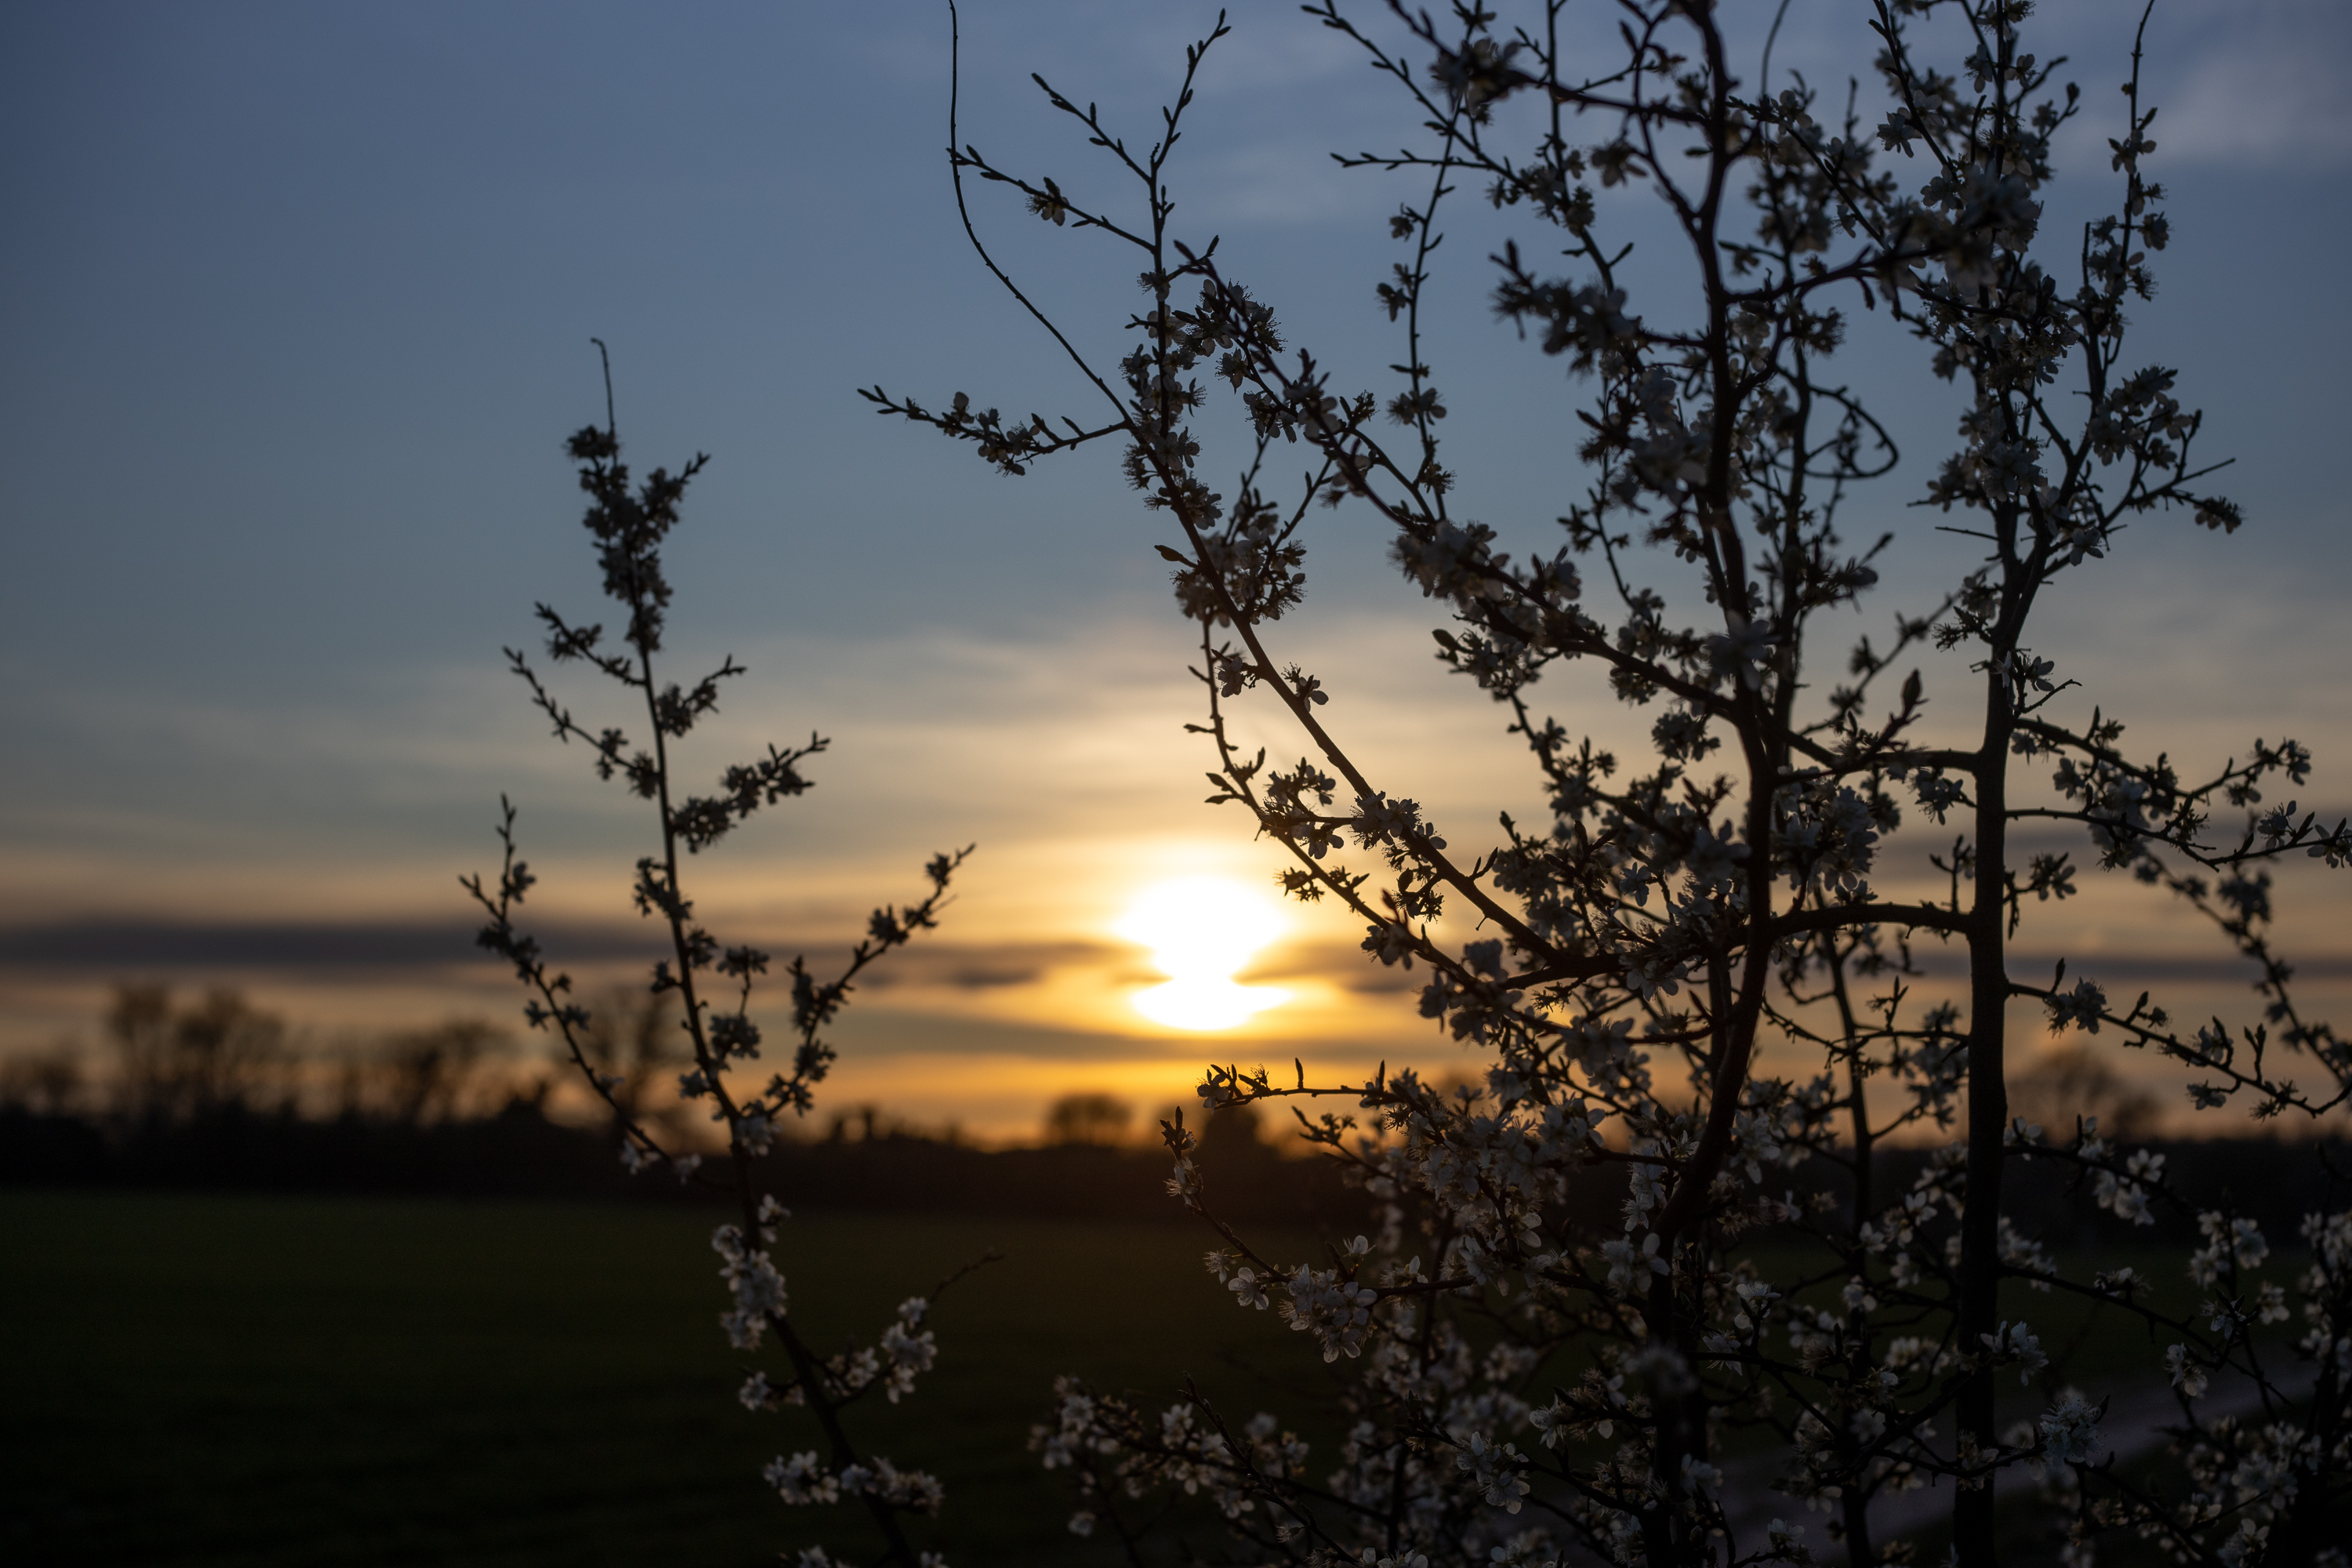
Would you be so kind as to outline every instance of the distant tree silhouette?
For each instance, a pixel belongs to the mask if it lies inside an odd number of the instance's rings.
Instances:
[[[486,1055],[504,1041],[507,1032],[480,1020],[458,1019],[394,1037],[383,1059],[391,1116],[407,1126],[456,1118],[466,1111],[473,1080]]]
[[[131,1119],[176,1121],[209,1114],[227,1106],[247,1104],[273,1087],[282,1100],[293,1093],[279,1073],[289,1057],[286,1027],[281,1017],[254,1008],[234,989],[215,988],[194,1005],[174,1011],[166,985],[132,984],[118,986],[107,1020],[107,1031],[117,1051],[116,1089],[119,1112]]]
[[[582,1046],[592,1070],[611,1081],[609,1091],[615,1138],[625,1137],[626,1122],[650,1113],[651,1092],[660,1079],[689,1059],[674,994],[617,984],[607,989],[592,1008]]]
[[[1123,1142],[1134,1119],[1134,1107],[1107,1093],[1092,1092],[1061,1096],[1049,1106],[1045,1123],[1045,1139],[1048,1144],[1115,1144]]]

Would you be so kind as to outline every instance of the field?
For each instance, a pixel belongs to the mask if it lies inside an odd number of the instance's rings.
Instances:
[[[785,1544],[864,1541],[845,1510],[790,1510],[759,1481],[767,1458],[815,1441],[783,1417],[746,1413],[732,1397],[747,1363],[716,1327],[722,1297],[708,1237],[716,1215],[624,1205],[67,1194],[0,1193],[0,1560],[12,1564],[774,1563]],[[878,1330],[894,1304],[991,1246],[1006,1258],[958,1285],[937,1311],[940,1365],[907,1405],[860,1409],[876,1449],[942,1476],[950,1506],[929,1541],[958,1567],[1109,1560],[1104,1547],[1066,1534],[1066,1492],[1023,1448],[1028,1423],[1045,1414],[1055,1370],[1167,1395],[1188,1374],[1241,1398],[1247,1365],[1313,1382],[1321,1363],[1269,1314],[1238,1312],[1198,1264],[1206,1237],[1179,1226],[833,1216],[793,1219],[778,1251],[801,1319],[820,1347]]]
[[[759,1468],[776,1453],[821,1446],[803,1415],[754,1415],[732,1397],[748,1366],[715,1324],[723,1298],[708,1237],[719,1214],[618,1204],[242,1197],[0,1192],[0,1563],[10,1564],[774,1564],[780,1548],[824,1542],[870,1561],[873,1539],[849,1510],[790,1510],[761,1484]],[[1207,1235],[1181,1225],[828,1215],[789,1221],[778,1250],[800,1322],[821,1349],[877,1331],[896,1304],[992,1246],[1005,1258],[957,1285],[935,1311],[940,1363],[910,1402],[858,1410],[868,1447],[942,1477],[949,1508],[919,1539],[959,1568],[1114,1562],[1112,1543],[1067,1535],[1068,1492],[1024,1450],[1028,1424],[1045,1415],[1057,1371],[1167,1403],[1189,1375],[1233,1415],[1259,1408],[1262,1373],[1284,1390],[1274,1400],[1325,1457],[1335,1435],[1313,1409],[1325,1373],[1311,1345],[1268,1314],[1240,1312],[1198,1263]],[[2146,1331],[2066,1297],[2032,1299],[2013,1286],[2068,1379],[2098,1392],[2156,1392]],[[2142,1247],[2072,1262],[2140,1266],[2174,1310],[2194,1304],[2176,1251]],[[2047,1390],[2003,1389],[2016,1419],[2042,1408]],[[1730,1441],[1726,1458],[1740,1470],[1758,1444],[1753,1436]],[[1274,1233],[1276,1254],[1301,1256],[1307,1237]]]

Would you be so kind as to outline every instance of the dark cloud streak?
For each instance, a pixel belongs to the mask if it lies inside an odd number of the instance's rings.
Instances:
[[[0,930],[0,964],[54,969],[121,970],[156,968],[284,969],[420,968],[496,962],[474,944],[475,926],[457,922],[222,922],[92,919]],[[653,959],[658,950],[646,935],[616,927],[550,926],[541,939],[550,951],[579,963]]]

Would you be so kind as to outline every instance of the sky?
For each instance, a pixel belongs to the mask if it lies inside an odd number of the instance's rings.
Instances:
[[[1014,1136],[1058,1092],[1102,1089],[1152,1106],[1181,1097],[1204,1057],[1456,1062],[1340,920],[1263,900],[1276,858],[1234,812],[1206,809],[1186,651],[1148,511],[1091,452],[1010,480],[855,395],[873,384],[937,406],[961,389],[1007,412],[1092,415],[1066,363],[978,265],[958,224],[944,159],[950,47],[944,5],[20,4],[0,12],[0,1052],[90,1039],[111,982],[232,983],[321,1037],[514,1009],[509,981],[470,956],[458,873],[492,865],[499,796],[515,801],[551,948],[601,983],[645,946],[625,891],[647,825],[536,721],[499,650],[532,643],[534,602],[602,614],[562,438],[604,408],[593,335],[611,346],[621,434],[641,468],[710,453],[672,554],[678,673],[734,655],[746,667],[688,771],[824,731],[816,787],[693,868],[721,933],[833,952],[939,848],[979,844],[942,929],[849,1014],[837,1094],[985,1136]],[[2043,647],[2152,748],[2207,761],[2288,731],[2319,753],[2311,805],[2352,805],[2341,375],[2352,328],[2339,274],[2352,203],[2352,15],[2325,0],[2164,0],[2149,25],[2147,81],[2175,233],[2133,353],[2174,367],[2251,525],[2228,541],[2158,519],[2060,598]],[[1372,298],[1394,258],[1385,222],[1407,189],[1328,156],[1414,140],[1413,117],[1349,44],[1284,5],[1252,2],[1209,58],[1172,181],[1180,214],[1349,384],[1381,385],[1400,351]],[[1479,826],[1539,799],[1492,709],[1428,660],[1429,609],[1391,573],[1361,516],[1318,519],[1292,654],[1326,676],[1344,732],[1443,821]],[[1028,79],[1034,70],[1144,140],[1213,6],[971,2],[962,6],[961,135],[996,158],[1103,201],[1129,201]],[[1515,541],[1541,542],[1575,489],[1573,382],[1490,316],[1486,257],[1516,229],[1468,201],[1450,218],[1431,339],[1465,508]],[[1905,505],[1949,439],[1954,404],[1909,342],[1867,319],[1845,356],[1907,453],[1899,474],[1857,503],[1853,532],[1899,531],[1875,618],[1924,598],[1962,556]],[[1236,971],[1267,1005],[1225,1029],[1156,1022],[1143,998],[1172,973],[1138,902],[1169,880],[1207,876],[1259,899],[1221,918],[1262,938]],[[1121,353],[1135,264],[981,189],[973,211],[991,244],[1098,359]],[[2074,223],[2101,199],[2136,6],[2071,0],[2048,5],[2039,45],[2086,87],[2044,223]],[[2112,954],[2116,973],[2194,946],[2177,917],[2105,888],[2027,949]],[[1773,63],[1835,93],[1868,60],[1864,5],[1793,3]],[[2337,895],[2289,880],[2318,982],[2352,973]],[[1626,726],[1598,694],[1561,684],[1549,695],[1571,727]],[[1649,255],[1670,250],[1647,211],[1620,199],[1604,210]],[[2168,977],[2235,1009],[2236,980],[2210,964]],[[1759,45],[1770,8],[1732,4],[1735,35]]]

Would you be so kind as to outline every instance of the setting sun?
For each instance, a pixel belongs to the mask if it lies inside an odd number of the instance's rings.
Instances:
[[[1151,950],[1153,965],[1171,977],[1167,983],[1138,993],[1132,1003],[1144,1016],[1169,1027],[1202,1031],[1230,1028],[1288,999],[1290,993],[1278,988],[1240,985],[1234,977],[1257,952],[1283,932],[1285,921],[1271,900],[1242,883],[1223,877],[1197,876],[1162,881],[1146,889],[1113,931],[1118,935]]]

